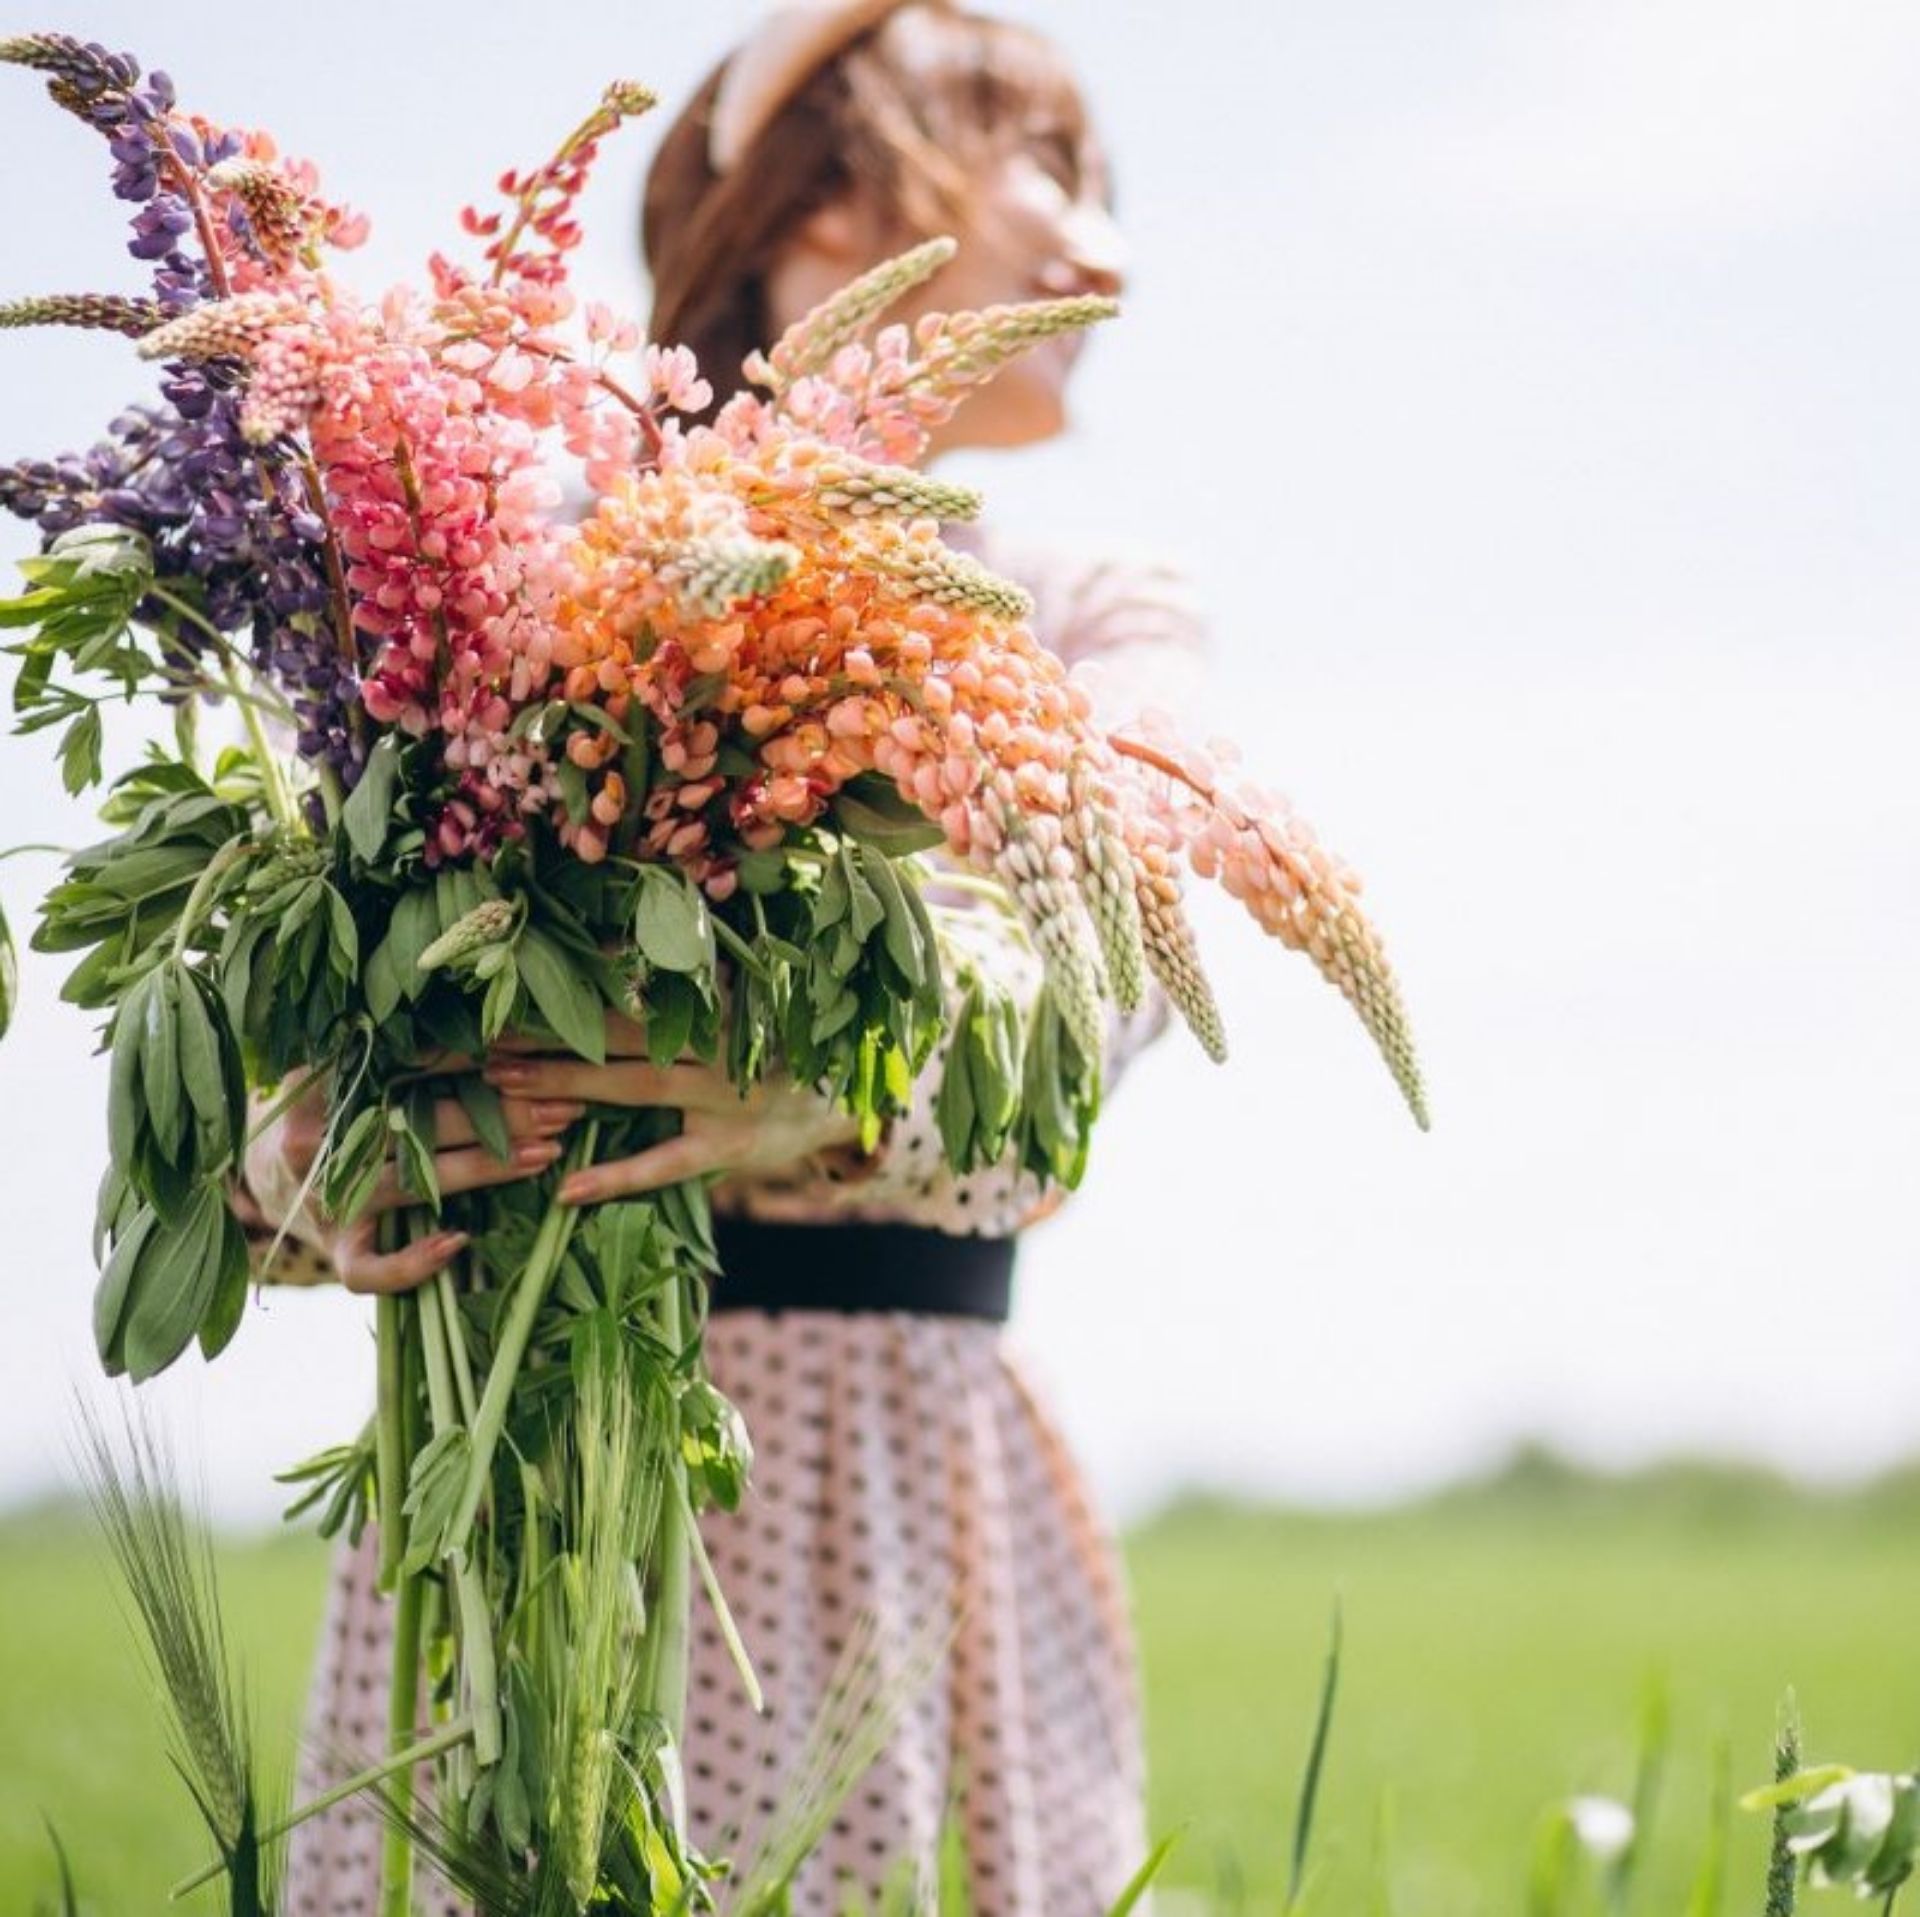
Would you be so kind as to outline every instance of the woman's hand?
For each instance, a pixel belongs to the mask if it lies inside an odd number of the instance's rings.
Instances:
[[[257,1212],[275,1225],[290,1218],[293,1233],[326,1253],[345,1289],[355,1293],[390,1293],[414,1288],[436,1275],[468,1241],[466,1233],[441,1232],[388,1253],[376,1249],[376,1215],[419,1202],[418,1195],[403,1188],[392,1163],[381,1175],[366,1211],[350,1226],[328,1219],[312,1193],[292,1216],[325,1134],[325,1098],[317,1086],[287,1109],[249,1145],[243,1172]],[[444,1098],[435,1104],[436,1172],[442,1192],[468,1191],[532,1176],[554,1164],[563,1148],[559,1135],[585,1113],[578,1101],[511,1096],[503,1099],[505,1122],[514,1147],[504,1162],[480,1143],[459,1101]]]
[[[584,1168],[564,1179],[558,1195],[565,1203],[586,1204],[656,1190],[682,1180],[715,1173],[752,1176],[787,1171],[822,1153],[854,1144],[858,1123],[818,1093],[781,1077],[764,1081],[742,1094],[719,1067],[685,1060],[661,1067],[646,1059],[643,1035],[632,1021],[611,1014],[608,1020],[609,1062],[598,1066],[569,1054],[536,1054],[504,1045],[487,1058],[482,1076],[510,1101],[529,1101],[538,1108],[571,1102],[678,1109],[684,1117],[681,1134],[627,1158]]]

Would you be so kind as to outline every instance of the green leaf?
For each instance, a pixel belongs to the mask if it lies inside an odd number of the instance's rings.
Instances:
[[[145,1246],[158,1225],[158,1217],[150,1205],[141,1207],[130,1225],[118,1237],[96,1285],[93,1303],[93,1327],[97,1351],[108,1374],[117,1375],[126,1368],[122,1350],[124,1323],[132,1280]]]
[[[976,1105],[969,1054],[976,997],[970,993],[962,1019],[949,1041],[946,1060],[935,1102],[935,1115],[949,1165],[958,1173],[970,1172],[976,1163],[975,1148]]]
[[[430,975],[420,972],[418,964],[420,956],[441,932],[435,895],[430,889],[422,888],[405,893],[396,901],[389,922],[386,944],[393,947],[393,962],[401,980],[404,994],[409,1001],[416,1000],[431,982]]]
[[[182,1084],[195,1119],[200,1143],[200,1169],[211,1172],[226,1157],[238,1152],[244,1137],[244,1103],[236,1116],[233,1099],[234,1049],[224,1001],[207,980],[187,969],[181,979],[177,1005],[177,1055]]]
[[[843,787],[834,800],[830,811],[834,824],[849,836],[895,857],[945,844],[945,830],[901,795],[893,781],[877,774],[863,773]]]
[[[568,759],[562,759],[554,769],[554,778],[569,819],[575,825],[585,824],[589,816],[590,800],[584,771]]]
[[[516,953],[518,968],[535,1006],[552,1030],[575,1052],[597,1064],[606,1062],[605,1004],[596,987],[586,978],[565,949],[538,928],[528,925],[522,933]]]
[[[845,871],[850,893],[850,921],[854,937],[863,944],[885,919],[885,911],[882,902],[847,845],[840,848],[839,861]]]
[[[69,728],[62,741],[60,752],[63,783],[67,792],[76,795],[91,785],[98,783],[102,774],[102,724],[99,706],[89,705]]]
[[[387,733],[374,745],[360,779],[343,808],[342,821],[353,849],[364,862],[371,863],[378,857],[392,822],[394,801],[398,783],[400,742],[398,734]]]
[[[464,1426],[454,1425],[436,1434],[415,1456],[410,1469],[404,1509],[409,1520],[408,1533],[409,1543],[402,1567],[404,1574],[415,1575],[435,1564],[446,1553],[446,1535],[457,1512],[472,1450],[469,1433]]]
[[[498,1091],[476,1072],[461,1072],[455,1079],[455,1093],[479,1141],[496,1159],[505,1162],[512,1154],[513,1142],[507,1123],[503,1101]]]
[[[661,972],[648,981],[644,1026],[649,1058],[655,1065],[671,1064],[686,1051],[701,1004],[696,988],[680,974]]]
[[[394,938],[390,935],[377,945],[364,972],[362,986],[369,1014],[377,1024],[384,1024],[398,1008],[405,991],[405,981],[399,969]]]
[[[178,1009],[181,993],[180,965],[170,959],[155,970],[152,987],[143,1001],[141,1072],[147,1119],[160,1150],[170,1159],[178,1159],[188,1120],[178,1054]]]
[[[653,865],[641,869],[639,894],[634,917],[635,943],[650,965],[669,972],[691,974],[710,969],[714,961],[714,941],[705,900],[685,874]]]
[[[513,1020],[519,997],[521,979],[518,965],[510,960],[489,980],[481,1011],[480,1028],[484,1044],[490,1044],[504,1032]]]
[[[324,889],[328,920],[330,967],[343,979],[350,980],[358,973],[360,948],[358,930],[351,911],[345,899],[336,888],[329,884]]]
[[[127,988],[114,1023],[109,1083],[108,1123],[110,1151],[116,1164],[129,1171],[137,1159],[143,1126],[144,1110],[140,1072],[147,999],[155,986],[151,972]]]
[[[884,911],[883,946],[913,992],[925,983],[926,967],[921,948],[918,922],[906,901],[904,885],[887,855],[867,853],[859,861],[861,870],[881,902]]]
[[[228,1210],[223,1189],[216,1183],[203,1184],[175,1226],[161,1222],[144,1247],[124,1324],[123,1351],[129,1375],[137,1384],[159,1373],[174,1362],[197,1334],[218,1292],[225,1262]]]
[[[218,1357],[231,1341],[244,1317],[250,1274],[248,1247],[244,1230],[228,1208],[224,1222],[219,1278],[197,1335],[204,1356],[208,1361]]]

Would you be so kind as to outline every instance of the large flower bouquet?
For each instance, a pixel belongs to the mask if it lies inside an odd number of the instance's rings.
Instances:
[[[677,1788],[690,1588],[706,1569],[694,1515],[738,1498],[751,1458],[740,1420],[702,1375],[700,1330],[714,1256],[701,1162],[662,1111],[591,1109],[551,1169],[476,1193],[435,1188],[435,1114],[457,1097],[475,1136],[503,1156],[509,1143],[499,1097],[468,1067],[499,1041],[528,1038],[602,1061],[612,1033],[661,1072],[717,1060],[744,1093],[776,1071],[839,1102],[871,1148],[937,1052],[944,1147],[958,1170],[1011,1156],[1045,1180],[1074,1181],[1085,1158],[1108,1008],[1138,1005],[1152,977],[1216,1056],[1222,1031],[1181,905],[1181,866],[1215,877],[1350,999],[1424,1124],[1420,1085],[1392,976],[1342,869],[1283,806],[1152,723],[1101,728],[1086,693],[1029,631],[1027,596],[939,538],[978,499],[915,469],[933,427],[1014,353],[1111,310],[1086,298],[881,324],[952,252],[936,240],[866,274],[745,365],[746,386],[719,406],[692,359],[568,288],[575,203],[601,140],[650,100],[618,84],[548,163],[503,177],[499,209],[464,216],[477,255],[370,305],[329,270],[363,228],[266,136],[213,126],[127,56],[48,33],[0,41],[0,59],[44,73],[54,101],[105,137],[149,291],[17,300],[0,320],[115,329],[160,369],[161,402],[124,412],[89,454],[0,470],[0,501],[45,533],[24,594],[6,603],[20,729],[56,728],[69,790],[101,781],[105,704],[160,701],[173,739],[107,782],[104,839],[69,856],[32,941],[78,957],[64,996],[107,1017],[111,1161],[98,1198],[95,1333],[107,1369],[150,1378],[194,1343],[217,1355],[242,1321],[251,1263],[229,1194],[250,1130],[318,1084],[327,1104],[314,1193],[349,1218],[388,1180],[414,1199],[399,1229],[459,1247],[433,1282],[379,1306],[378,1411],[363,1437],[305,1468],[328,1529],[377,1521],[396,1620],[392,1746],[356,1782],[389,1798],[386,1908],[405,1910],[417,1841],[489,1911],[707,1909],[719,1870],[688,1844]],[[1044,959],[1045,990],[1023,1006],[967,965],[946,934],[951,887],[991,894]],[[188,1721],[185,1754],[236,1896],[271,1834],[243,1776]],[[593,1165],[652,1149],[679,1180],[646,1198],[593,1203]],[[245,739],[203,750],[196,719],[210,703],[237,711]],[[555,464],[577,461],[593,498],[581,519],[560,512]],[[766,1871],[729,1887],[737,1908],[776,1894]],[[432,1758],[438,1783],[424,1803],[409,1781]]]

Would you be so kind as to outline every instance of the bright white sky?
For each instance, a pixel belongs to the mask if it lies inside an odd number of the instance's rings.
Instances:
[[[1525,1434],[1617,1461],[1683,1447],[1754,1453],[1821,1476],[1870,1468],[1920,1443],[1920,1297],[1915,1258],[1920,803],[1909,736],[1920,702],[1917,408],[1920,14],[1869,0],[1374,0],[1276,9],[1235,0],[1159,0],[1037,0],[1014,8],[1075,48],[1114,149],[1138,267],[1128,316],[1086,357],[1069,443],[976,468],[1001,523],[1183,559],[1215,611],[1218,721],[1365,874],[1424,1039],[1437,1129],[1418,1136],[1338,998],[1225,908],[1203,921],[1236,1052],[1223,1072],[1172,1038],[1122,1088],[1081,1196],[1027,1246],[1014,1334],[1111,1508],[1127,1513],[1189,1479],[1326,1498],[1378,1497],[1476,1465]],[[740,1],[552,8],[541,39],[524,11],[432,5],[169,9],[102,0],[41,19],[134,48],[216,118],[268,125],[376,221],[364,284],[408,277],[503,165],[535,157],[616,73],[680,97],[754,10]],[[103,1072],[50,964],[26,958],[24,1018],[0,1054],[7,1338],[0,1342],[0,1497],[26,1495],[62,1473],[72,1390],[90,1384],[88,1215],[104,1144]],[[357,1308],[330,1295],[274,1297],[216,1370],[164,1386],[226,1512],[270,1512],[270,1470],[358,1426],[371,1356]],[[134,286],[97,148],[18,75],[0,74],[9,241],[0,294]],[[0,454],[80,443],[144,378],[119,342],[0,335]],[[582,277],[595,295],[638,302],[629,237],[645,129],[605,167]],[[38,741],[0,741],[8,840],[90,837]],[[0,895],[22,931],[52,862],[0,866]]]

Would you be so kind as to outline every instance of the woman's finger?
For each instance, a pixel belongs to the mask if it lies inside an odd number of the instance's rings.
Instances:
[[[514,1139],[557,1135],[585,1115],[585,1105],[575,1100],[544,1100],[515,1097],[502,1097],[502,1114],[507,1132]],[[461,1101],[452,1098],[437,1100],[434,1107],[434,1142],[437,1149],[475,1144],[480,1141],[472,1120]]]
[[[732,1127],[718,1126],[688,1132],[627,1158],[584,1168],[563,1179],[557,1196],[566,1204],[589,1204],[660,1189],[681,1181],[728,1169],[740,1156],[744,1136]]]
[[[660,1067],[639,1059],[618,1059],[600,1067],[584,1061],[547,1056],[490,1060],[482,1076],[504,1094],[540,1100],[573,1099],[639,1107],[670,1107],[723,1114],[742,1110],[744,1100],[728,1081],[712,1067],[696,1064],[676,1064]]]
[[[345,1289],[358,1295],[391,1294],[413,1289],[435,1276],[469,1241],[466,1232],[441,1231],[391,1252],[378,1252],[371,1220],[365,1220],[337,1236],[332,1246],[332,1262]]]
[[[496,1186],[532,1176],[550,1167],[560,1156],[565,1146],[554,1138],[531,1138],[520,1141],[507,1161],[498,1160],[483,1146],[461,1147],[437,1152],[433,1162],[442,1194]],[[397,1166],[390,1162],[381,1174],[367,1203],[371,1212],[387,1211],[421,1203],[420,1194],[402,1184]]]

